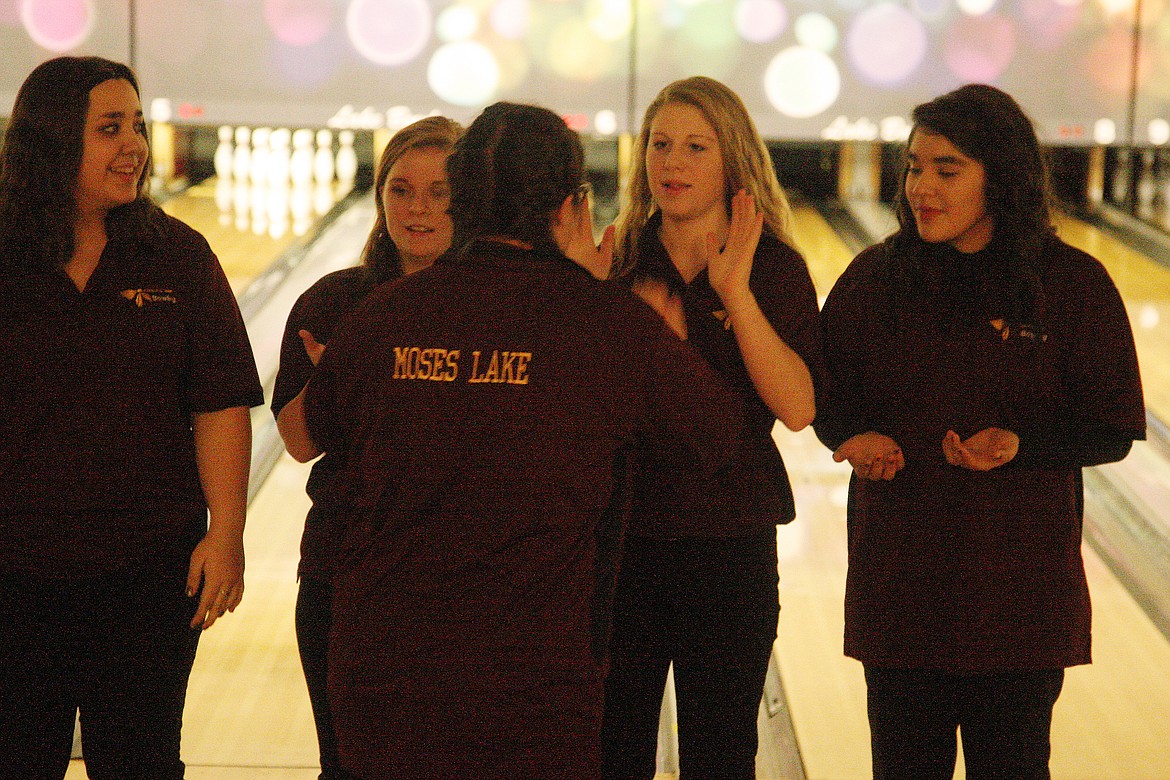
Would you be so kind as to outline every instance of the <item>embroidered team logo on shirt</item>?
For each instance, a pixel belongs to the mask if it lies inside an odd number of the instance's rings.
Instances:
[[[120,292],[121,296],[135,304],[139,308],[160,304],[174,304],[178,302],[173,290],[161,289],[128,289]]]

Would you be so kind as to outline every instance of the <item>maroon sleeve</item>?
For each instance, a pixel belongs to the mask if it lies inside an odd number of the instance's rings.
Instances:
[[[817,295],[806,262],[796,250],[772,238],[762,239],[753,264],[750,286],[766,318],[783,341],[802,358],[811,375],[819,397],[825,382],[825,375]]]
[[[234,294],[219,262],[201,235],[190,254],[192,265],[190,280],[192,305],[189,313],[190,386],[189,395],[192,412],[210,412],[238,406],[253,407],[263,403],[263,394],[248,335]]]
[[[1128,316],[1120,294],[1101,262],[1066,245],[1057,245],[1057,257],[1045,286],[1054,336],[1068,343],[1062,363],[1062,386],[1067,400],[1060,418],[1041,428],[1017,430],[1021,440],[1017,465],[1056,465],[1081,467],[1119,460],[1127,454],[1133,441],[1145,439],[1145,406],[1136,350]]]
[[[372,286],[365,268],[353,267],[330,273],[316,282],[300,296],[290,311],[282,339],[279,367],[272,395],[271,408],[274,416],[303,389],[313,373],[314,367],[305,350],[298,331],[307,329],[319,343],[327,344],[337,324],[370,290]]]
[[[877,298],[869,270],[876,250],[872,248],[857,257],[837,280],[821,311],[820,320],[823,336],[825,379],[822,392],[818,394],[818,410],[813,425],[818,438],[829,448],[834,450],[854,435],[875,429],[876,423],[865,413],[864,400],[867,396],[861,384],[861,367],[869,363],[868,343],[879,326],[873,320],[873,314],[883,306]]]

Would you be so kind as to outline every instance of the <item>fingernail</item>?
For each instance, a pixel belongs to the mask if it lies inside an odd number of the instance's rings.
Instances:
[[[187,597],[189,598],[193,596],[194,595],[194,591],[191,587],[187,587],[186,591],[185,592]]]

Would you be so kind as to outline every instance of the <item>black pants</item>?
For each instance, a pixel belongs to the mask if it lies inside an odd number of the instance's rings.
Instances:
[[[1047,780],[1049,773],[1051,713],[1063,686],[1064,669],[977,675],[958,675],[928,670],[896,670],[865,667],[875,780],[951,780],[956,764],[956,730],[961,734],[967,777],[971,780],[1006,778],[1013,780]]]
[[[99,577],[80,580],[58,580],[8,576],[0,580],[0,780],[57,780],[65,775],[71,755],[75,716],[79,710],[88,776],[97,780],[181,780],[185,774],[180,752],[182,717],[188,678],[194,659],[200,632],[189,627],[199,597],[187,598],[184,593],[188,562],[186,555],[163,561],[152,561]]]
[[[308,689],[318,739],[321,771],[319,780],[338,780],[345,777],[340,768],[332,715],[328,699],[327,684],[329,636],[332,624],[332,583],[327,577],[301,577],[296,608],[296,631],[301,662]]]
[[[615,598],[613,634],[602,733],[602,777],[611,780],[654,777],[659,717],[668,668],[673,660],[678,714],[680,773],[690,778],[755,778],[758,712],[779,613],[777,559],[774,532],[741,539],[690,539],[663,541],[627,537]]]

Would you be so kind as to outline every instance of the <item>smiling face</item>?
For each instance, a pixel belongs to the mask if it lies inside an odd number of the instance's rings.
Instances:
[[[716,131],[696,107],[682,103],[666,103],[655,115],[651,123],[645,158],[647,178],[652,198],[666,220],[691,220],[715,217],[726,219],[726,184],[723,158]]]
[[[404,272],[408,274],[428,266],[451,246],[453,235],[452,219],[447,212],[450,200],[450,193],[445,166],[449,151],[441,148],[426,147],[407,150],[392,166],[381,194],[386,217],[386,230],[400,253]]]
[[[78,209],[83,214],[102,217],[112,209],[131,202],[138,197],[140,180],[148,159],[149,152],[140,100],[132,84],[124,79],[109,79],[91,89],[83,137],[83,153],[77,181],[76,194]]]
[[[986,174],[983,164],[965,155],[944,136],[919,127],[914,132],[908,151],[909,163],[905,179],[905,193],[913,214],[920,237],[928,243],[946,242],[961,252],[972,253],[982,249],[991,241],[995,226],[985,203]]]

